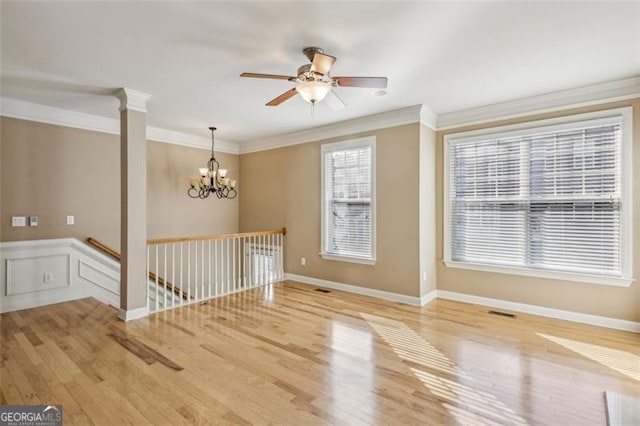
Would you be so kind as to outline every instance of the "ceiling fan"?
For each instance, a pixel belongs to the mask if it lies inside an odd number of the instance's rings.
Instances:
[[[387,77],[330,77],[330,71],[336,60],[334,56],[326,55],[320,47],[306,47],[302,51],[312,63],[299,66],[296,77],[290,76],[256,73],[241,73],[241,77],[287,80],[296,83],[296,87],[285,92],[267,103],[266,106],[276,106],[289,99],[297,93],[306,101],[314,105],[324,100],[327,105],[334,110],[342,110],[346,105],[342,100],[331,88],[336,87],[354,87],[383,89],[387,87]]]

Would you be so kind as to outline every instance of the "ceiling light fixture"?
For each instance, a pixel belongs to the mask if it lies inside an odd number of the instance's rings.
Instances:
[[[316,102],[320,102],[324,99],[331,89],[331,83],[322,81],[314,80],[307,80],[296,85],[296,90],[301,96],[304,100],[314,105]]]
[[[212,136],[211,153],[211,157],[207,164],[207,167],[203,167],[199,168],[200,175],[200,179],[190,179],[190,186],[187,192],[190,197],[203,199],[207,198],[213,193],[219,198],[225,198],[232,199],[237,196],[237,190],[235,189],[236,181],[226,177],[227,173],[227,169],[220,168],[219,162],[215,159],[214,148],[214,135],[215,127],[209,127]]]

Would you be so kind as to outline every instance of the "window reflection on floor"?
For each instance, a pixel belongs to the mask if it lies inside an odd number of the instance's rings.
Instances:
[[[331,339],[331,348],[365,360],[371,360],[373,340],[371,333],[363,331],[348,325],[336,321],[332,322]]]
[[[541,333],[535,333],[539,336],[555,343],[607,367],[612,369],[635,380],[640,381],[640,356],[624,351],[564,338]]]
[[[433,346],[404,323],[370,314],[359,313],[367,322],[390,347],[399,358],[421,367],[411,367],[410,370],[458,421],[465,425],[486,424],[503,424],[528,425],[525,420],[490,393],[472,388],[459,381],[474,381],[467,373],[461,370],[445,355]],[[452,379],[444,377],[449,375]]]
[[[334,321],[331,324],[330,336],[331,352],[331,371],[330,377],[331,412],[338,418],[348,418],[350,424],[376,424],[378,406],[373,402],[375,395],[365,390],[374,389],[375,364],[371,362],[373,347],[373,333],[344,322]],[[354,405],[360,408],[356,413],[353,409]]]

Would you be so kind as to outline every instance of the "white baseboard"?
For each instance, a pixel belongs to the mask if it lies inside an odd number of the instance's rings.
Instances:
[[[421,296],[420,300],[421,306],[425,306],[426,305],[437,298],[438,296],[438,291],[434,289],[434,290],[431,291]]]
[[[310,277],[295,274],[285,273],[285,277],[286,279],[302,283],[339,290],[362,295],[369,296],[390,301],[404,303],[416,306],[421,306],[421,298],[412,296],[383,291],[353,285],[341,283]]]
[[[477,296],[442,290],[437,290],[437,298],[456,301],[480,305],[546,317],[609,328],[640,333],[640,322],[637,322],[587,314],[539,306]]]
[[[419,297],[415,297],[377,290],[300,275],[286,273],[284,278],[297,282],[344,291],[348,292],[416,306],[423,306],[438,298],[480,305],[546,317],[626,331],[640,333],[640,322],[631,321],[582,313],[508,301],[477,296],[442,290],[433,290]]]
[[[145,306],[140,308],[130,310],[126,310],[121,308],[119,309],[117,314],[118,318],[124,321],[129,321],[134,320],[145,317],[149,316],[149,308]]]

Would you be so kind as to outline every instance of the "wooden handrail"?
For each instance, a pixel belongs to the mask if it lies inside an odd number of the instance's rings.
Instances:
[[[166,289],[169,288],[176,294],[180,296],[184,299],[188,299],[188,294],[179,287],[174,285],[170,282],[166,281],[163,277],[157,276],[152,272],[148,273],[150,279],[155,282],[162,286]],[[86,240],[89,244],[101,250],[114,258],[119,261],[121,261],[121,254],[108,246],[93,238],[90,237]]]
[[[241,233],[222,234],[216,235],[203,236],[183,237],[173,238],[151,239],[146,240],[148,245],[153,245],[173,243],[196,241],[200,241],[215,240],[233,238],[249,237],[269,235],[275,235],[279,234],[286,235],[286,228],[282,228],[280,229],[265,231]]]
[[[91,237],[90,237],[86,239],[88,243],[101,250],[114,258],[119,261],[121,260],[121,256],[118,252],[102,243],[95,239]]]

